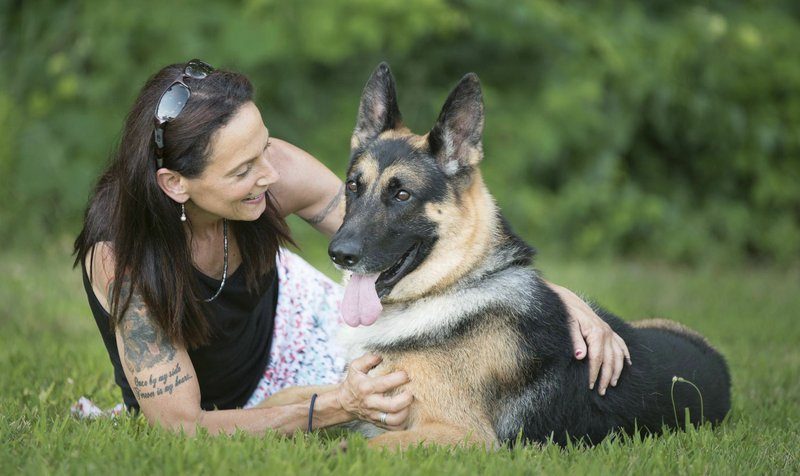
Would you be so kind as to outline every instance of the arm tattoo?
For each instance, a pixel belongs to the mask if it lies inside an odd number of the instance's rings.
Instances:
[[[344,188],[344,182],[335,195],[321,212],[311,217],[306,220],[310,225],[316,225],[320,223],[336,208],[343,196]]]
[[[134,376],[134,384],[132,388],[136,398],[139,401],[157,396],[166,395],[172,395],[175,388],[192,379],[192,375],[182,371],[180,363],[177,363],[174,367],[169,370],[158,375],[151,374],[146,378],[141,379],[137,376]]]
[[[147,310],[143,299],[139,293],[133,293],[130,297],[130,302],[120,322],[122,337],[125,343],[124,360],[131,373],[140,372],[163,362],[169,362],[174,358],[176,351],[167,335],[151,318]],[[124,303],[131,291],[131,284],[130,279],[126,277],[121,286],[120,301]]]

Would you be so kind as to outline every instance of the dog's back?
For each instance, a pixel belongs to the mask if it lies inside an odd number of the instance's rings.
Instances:
[[[673,427],[676,411],[679,426],[683,427],[685,419],[682,410],[688,407],[692,424],[698,424],[702,420],[716,424],[721,422],[730,409],[730,377],[725,359],[699,334],[677,323],[661,319],[634,323],[634,336],[631,344],[637,347],[640,358],[648,362],[651,371],[648,377],[656,387],[659,397],[652,400],[661,414],[673,412],[673,419],[666,419]],[[652,422],[647,426],[653,430],[657,430],[658,422]],[[672,395],[676,401],[673,405]]]
[[[520,336],[531,335],[536,337],[520,338],[524,352],[534,357],[520,363],[535,368],[521,393],[505,395],[502,406],[496,413],[495,427],[499,440],[512,443],[521,433],[524,440],[543,442],[552,437],[555,442],[565,444],[570,436],[594,445],[616,429],[632,435],[635,431],[657,433],[664,427],[683,427],[687,410],[692,424],[721,422],[730,409],[730,378],[725,359],[699,334],[674,322],[660,319],[630,324],[599,308],[597,313],[627,342],[634,366],[626,366],[616,386],[603,396],[587,390],[588,362],[574,360],[568,351],[571,345],[565,310],[558,297],[540,284],[534,284],[536,304],[528,307],[529,313],[518,322]]]

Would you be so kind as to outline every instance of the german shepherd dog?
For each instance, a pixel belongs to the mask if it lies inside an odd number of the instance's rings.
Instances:
[[[730,380],[725,360],[702,336],[678,324],[661,319],[629,324],[599,307],[595,311],[627,342],[633,362],[604,397],[587,389],[588,362],[573,359],[566,307],[531,266],[535,251],[512,232],[484,184],[478,166],[483,157],[482,142],[484,111],[480,83],[476,74],[467,74],[450,93],[433,128],[425,136],[414,135],[403,125],[397,103],[394,78],[386,64],[380,64],[365,86],[351,143],[351,157],[346,180],[346,215],[328,250],[333,261],[350,275],[341,309],[347,326],[340,337],[351,358],[368,351],[383,356],[383,362],[374,370],[378,375],[404,369],[410,377],[407,386],[415,396],[406,430],[381,433],[369,443],[374,446],[405,447],[423,442],[452,445],[463,443],[490,445],[553,441],[563,445],[572,437],[594,445],[614,431],[657,433],[666,427],[684,426],[686,408],[692,424],[721,422],[730,409]],[[674,382],[675,375],[697,386]]]

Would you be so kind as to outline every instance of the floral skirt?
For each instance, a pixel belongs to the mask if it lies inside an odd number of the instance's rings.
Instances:
[[[257,405],[270,395],[286,387],[335,383],[341,379],[345,366],[345,352],[335,343],[336,332],[343,323],[339,307],[343,294],[342,288],[295,254],[283,249],[279,255],[277,265],[279,290],[269,362],[267,367],[256,389],[244,408]]]

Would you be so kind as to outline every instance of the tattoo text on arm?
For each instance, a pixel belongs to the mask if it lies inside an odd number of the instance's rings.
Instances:
[[[134,383],[131,387],[138,401],[164,395],[171,395],[176,388],[187,381],[192,379],[192,376],[187,373],[183,373],[179,362],[173,368],[166,372],[157,375],[151,374],[140,380],[138,376],[134,376]]]
[[[336,194],[330,201],[322,211],[311,217],[306,220],[309,224],[316,225],[320,223],[337,207],[343,196],[344,192],[344,182],[340,187]]]

